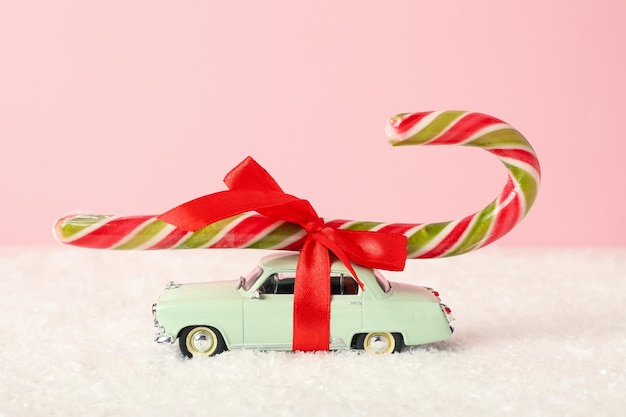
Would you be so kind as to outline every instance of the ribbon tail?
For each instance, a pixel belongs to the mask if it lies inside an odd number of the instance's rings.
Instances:
[[[302,249],[297,267],[294,294],[293,351],[329,351],[330,335],[330,261],[327,248],[313,239],[307,239]]]

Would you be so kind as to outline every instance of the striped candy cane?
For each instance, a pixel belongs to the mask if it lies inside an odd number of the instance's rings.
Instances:
[[[433,258],[462,254],[484,246],[503,236],[522,220],[531,207],[536,197],[540,181],[540,167],[533,149],[524,137],[509,125],[488,115],[458,111],[440,111],[400,114],[390,119],[386,131],[392,145],[450,145],[473,146],[484,149],[498,158],[508,170],[508,178],[504,188],[495,200],[475,214],[451,221],[435,223],[389,223],[326,219],[328,225],[342,229],[382,231],[404,234],[408,239],[407,248],[408,258]],[[155,216],[140,216],[126,217],[103,215],[77,215],[67,216],[57,221],[55,228],[57,239],[63,243],[89,248],[150,250],[155,249],[222,248],[241,248],[297,250],[301,248],[306,232],[298,225],[275,220],[253,213],[246,213],[213,223],[195,232],[187,232],[160,220]]]

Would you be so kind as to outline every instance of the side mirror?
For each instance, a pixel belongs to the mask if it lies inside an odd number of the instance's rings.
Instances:
[[[249,296],[250,299],[261,299],[261,296],[259,291],[258,290],[254,290]]]

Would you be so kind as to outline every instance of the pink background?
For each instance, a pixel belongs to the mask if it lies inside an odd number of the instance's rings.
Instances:
[[[310,200],[322,216],[364,220],[420,222],[448,220],[475,212],[493,199],[505,183],[505,170],[495,158],[480,150],[449,147],[390,147],[382,131],[389,116],[402,112],[461,108],[492,114],[512,124],[532,142],[542,163],[543,182],[538,201],[526,220],[499,242],[508,245],[626,245],[624,162],[626,142],[622,126],[625,116],[626,2],[620,1],[393,1],[228,2],[222,1],[58,1],[53,2],[5,1],[0,4],[0,187],[1,195],[0,244],[53,244],[50,228],[57,217],[75,210],[120,214],[156,214],[192,198],[223,189],[222,176],[248,154],[256,158],[288,192]]]

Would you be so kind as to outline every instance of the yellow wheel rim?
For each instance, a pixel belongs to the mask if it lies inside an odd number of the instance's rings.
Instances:
[[[369,353],[379,354],[383,354],[392,353],[395,349],[395,340],[392,334],[387,332],[373,332],[367,334],[364,341],[364,350]]]
[[[196,327],[187,334],[186,341],[186,347],[193,356],[210,356],[216,351],[218,343],[217,336],[213,330],[207,327]]]

